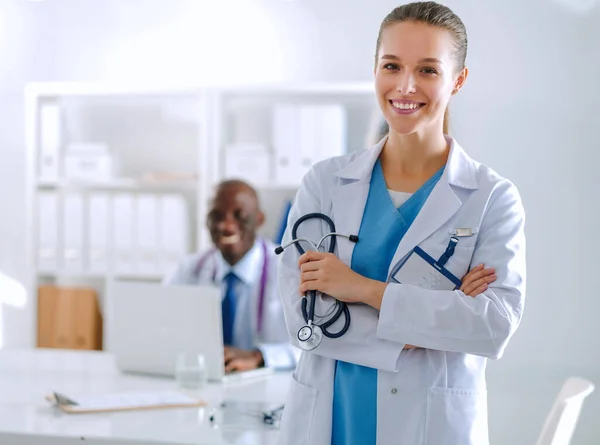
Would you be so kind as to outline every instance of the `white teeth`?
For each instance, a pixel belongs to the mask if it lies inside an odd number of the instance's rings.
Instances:
[[[240,235],[236,234],[234,235],[221,237],[221,243],[227,245],[235,244],[240,241]]]
[[[408,104],[392,102],[392,104],[395,108],[399,109],[408,110],[413,110],[419,107],[419,104],[415,103]]]

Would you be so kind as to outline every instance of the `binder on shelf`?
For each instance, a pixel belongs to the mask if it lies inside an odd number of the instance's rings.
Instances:
[[[46,181],[57,181],[59,178],[59,173],[61,138],[61,111],[58,104],[47,103],[40,106],[39,123],[40,138],[39,169],[39,179]]]
[[[174,268],[181,259],[189,253],[190,240],[189,239],[189,215],[186,201],[182,196],[174,194],[167,194],[160,197],[159,223],[160,267],[160,273],[165,274]]]
[[[299,119],[300,128],[298,137],[299,143],[299,149],[298,153],[297,168],[298,184],[314,163],[317,155],[315,143],[317,142],[318,135],[317,133],[319,124],[317,120],[321,117],[319,111],[316,107],[308,105],[304,105],[300,107],[300,121]]]
[[[303,170],[299,168],[301,159],[301,142],[302,128],[300,120],[300,114],[301,110],[299,106],[286,104],[277,104],[274,109],[273,120],[273,143],[275,154],[274,169],[275,175],[275,183],[282,185],[299,185],[303,175]]]
[[[38,215],[37,219],[38,231],[38,246],[37,259],[39,272],[52,274],[57,272],[58,268],[58,195],[54,192],[40,192],[38,196]]]
[[[114,195],[113,200],[112,223],[111,231],[113,235],[113,262],[114,272],[118,274],[130,274],[134,273],[134,260],[133,256],[134,242],[134,197],[130,194],[122,193]]]
[[[63,241],[62,270],[67,273],[81,273],[84,271],[83,260],[84,238],[84,202],[83,195],[79,193],[70,193],[64,194],[62,218],[62,237]]]
[[[92,274],[103,274],[107,272],[109,268],[109,220],[110,198],[107,193],[90,193],[88,200],[88,216],[87,220],[88,234],[87,265],[87,270]]]
[[[273,141],[275,153],[275,181],[281,185],[298,186],[304,176],[314,164],[324,159],[346,153],[346,141],[347,121],[345,108],[339,104],[309,105],[285,104],[279,104],[275,106],[273,120]]]
[[[342,155],[347,152],[347,117],[345,108],[341,105],[337,104],[330,104],[317,106],[316,112],[314,140],[311,156],[313,164],[328,158]]]
[[[158,221],[157,202],[158,200],[156,196],[148,194],[145,194],[136,196],[135,235],[136,239],[135,248],[135,264],[134,269],[138,274],[145,275],[151,275],[156,274],[159,270],[157,266],[158,256],[158,233],[157,229]]]

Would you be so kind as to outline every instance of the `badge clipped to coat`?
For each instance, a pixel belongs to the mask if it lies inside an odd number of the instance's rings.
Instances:
[[[434,290],[454,290],[460,287],[462,283],[461,280],[444,267],[454,253],[458,240],[457,236],[452,236],[443,254],[436,260],[421,248],[417,246],[395,267],[391,274],[392,281],[402,284],[411,284],[425,289]]]

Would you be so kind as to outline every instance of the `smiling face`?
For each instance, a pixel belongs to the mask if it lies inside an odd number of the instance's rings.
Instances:
[[[451,95],[456,93],[462,86],[467,76],[467,68],[457,69],[455,57],[455,43],[452,33],[445,29],[428,25],[417,21],[406,21],[389,25],[382,31],[375,69],[375,86],[379,104],[391,130],[402,135],[417,133],[426,133],[430,131],[441,131],[445,112]]]
[[[264,221],[264,214],[260,211],[256,193],[248,186],[242,183],[229,183],[218,188],[207,217],[207,224],[213,243],[229,264],[234,265],[252,248],[256,237],[256,231]]]

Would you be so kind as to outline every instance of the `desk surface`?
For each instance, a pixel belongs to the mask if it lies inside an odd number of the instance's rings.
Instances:
[[[175,444],[205,444],[268,445],[276,442],[277,431],[262,426],[257,420],[256,428],[244,431],[234,426],[211,426],[208,416],[223,400],[235,400],[251,402],[263,402],[275,406],[284,402],[291,377],[289,373],[281,373],[247,382],[223,385],[209,384],[197,394],[210,404],[204,408],[164,409],[94,414],[66,414],[44,400],[44,396],[54,391],[70,394],[111,393],[124,391],[177,389],[176,382],[171,379],[123,374],[118,371],[110,354],[99,352],[36,349],[32,350],[0,350],[0,444],[3,434],[15,433],[28,435],[30,440],[22,443],[36,445],[49,436],[62,436],[109,439],[119,443],[129,440]]]

